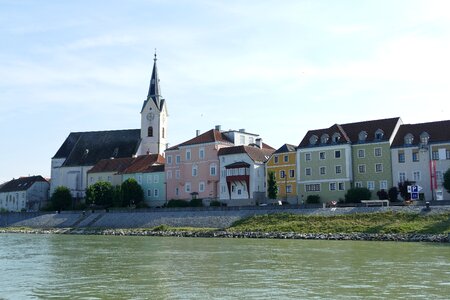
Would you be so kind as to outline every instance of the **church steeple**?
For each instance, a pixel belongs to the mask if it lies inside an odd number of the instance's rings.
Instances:
[[[157,61],[156,49],[155,48],[154,61],[154,62],[152,74],[150,82],[149,90],[147,98],[147,102],[151,98],[155,103],[158,108],[161,109],[161,92],[157,67],[156,61]]]

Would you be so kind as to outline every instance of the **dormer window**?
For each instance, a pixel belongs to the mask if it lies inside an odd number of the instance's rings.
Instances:
[[[429,136],[430,137],[428,133],[426,132],[422,132],[420,135],[420,141],[422,145],[427,145],[429,140]]]
[[[329,135],[327,134],[323,134],[321,137],[321,144],[325,144],[327,143],[329,139]]]
[[[361,131],[358,136],[358,139],[360,142],[364,142],[366,140],[367,136],[367,132],[365,131]]]
[[[404,140],[405,145],[412,145],[414,138],[412,134],[411,133],[407,133],[409,134],[405,135]]]
[[[317,143],[318,139],[319,138],[315,135],[312,135],[309,140],[310,145],[315,145]]]
[[[375,132],[375,140],[382,140],[384,135],[384,134],[383,130],[379,129]]]
[[[334,143],[338,143],[339,139],[340,141],[341,136],[340,134],[336,132],[336,133],[333,134],[332,138],[332,142]]]

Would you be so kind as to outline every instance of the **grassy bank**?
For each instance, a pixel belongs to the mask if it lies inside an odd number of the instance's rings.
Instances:
[[[419,234],[441,234],[450,232],[450,212],[439,214],[416,214],[400,212],[385,212],[381,213],[361,214],[355,214],[328,216],[323,216],[303,215],[284,213],[254,216],[238,221],[231,226],[227,231],[236,232],[283,232],[306,233],[389,233],[410,234],[414,233]]]

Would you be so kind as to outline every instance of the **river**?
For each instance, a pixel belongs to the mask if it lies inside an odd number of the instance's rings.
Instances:
[[[0,234],[0,299],[447,299],[450,294],[450,244],[348,241],[246,239],[222,239],[114,236]]]

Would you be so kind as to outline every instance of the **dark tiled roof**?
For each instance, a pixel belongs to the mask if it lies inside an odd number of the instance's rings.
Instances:
[[[43,176],[37,175],[39,176],[23,177],[22,177],[18,179],[14,179],[10,181],[3,184],[0,188],[0,192],[5,192],[22,191],[26,190],[32,186],[35,182],[49,182],[42,177]]]
[[[130,130],[103,131],[89,132],[81,132],[71,133],[57,152],[53,158],[66,158],[66,159],[62,166],[85,166],[94,165],[102,159],[114,157],[116,158],[131,157],[136,153],[140,143],[140,129],[134,129]]]
[[[328,128],[323,129],[309,130],[302,140],[298,147],[301,148],[308,147],[321,146],[335,144],[345,144],[350,142],[350,140],[345,132],[340,125],[336,124]],[[321,144],[320,139],[323,134],[327,134],[329,136],[328,143],[326,144]],[[332,143],[332,136],[336,133],[340,134],[341,137],[338,142],[334,143]],[[310,138],[315,135],[318,139],[318,140],[316,144],[314,145],[310,145],[310,141],[309,143]]]
[[[162,166],[162,171],[164,171],[164,166],[165,160],[163,156],[159,154],[152,154],[148,155],[144,155],[136,157],[133,161],[122,173],[128,174],[129,173],[139,173],[154,172],[161,169],[161,164]],[[158,168],[154,167],[158,166]]]
[[[428,143],[450,142],[450,119],[445,121],[439,121],[426,123],[412,124],[405,124],[401,125],[396,135],[392,144],[392,147],[399,147],[404,146],[404,139],[407,134],[412,134],[413,138],[412,145],[416,145],[420,144],[420,135],[424,132],[429,133],[429,138]]]
[[[257,147],[249,146],[244,146],[240,145],[242,146],[225,147],[220,149],[218,153],[219,156],[224,155],[241,154],[246,153],[253,161],[258,162],[263,162],[267,161],[269,157],[274,153],[273,149],[261,149]]]
[[[128,157],[124,158],[117,158],[103,159],[101,160],[92,167],[88,172],[89,173],[115,172],[119,173],[120,172],[121,172],[131,165],[131,164],[134,160],[135,159],[131,157]]]
[[[282,146],[273,153],[275,154],[280,153],[295,152],[296,150],[296,146],[289,144],[285,144]]]

